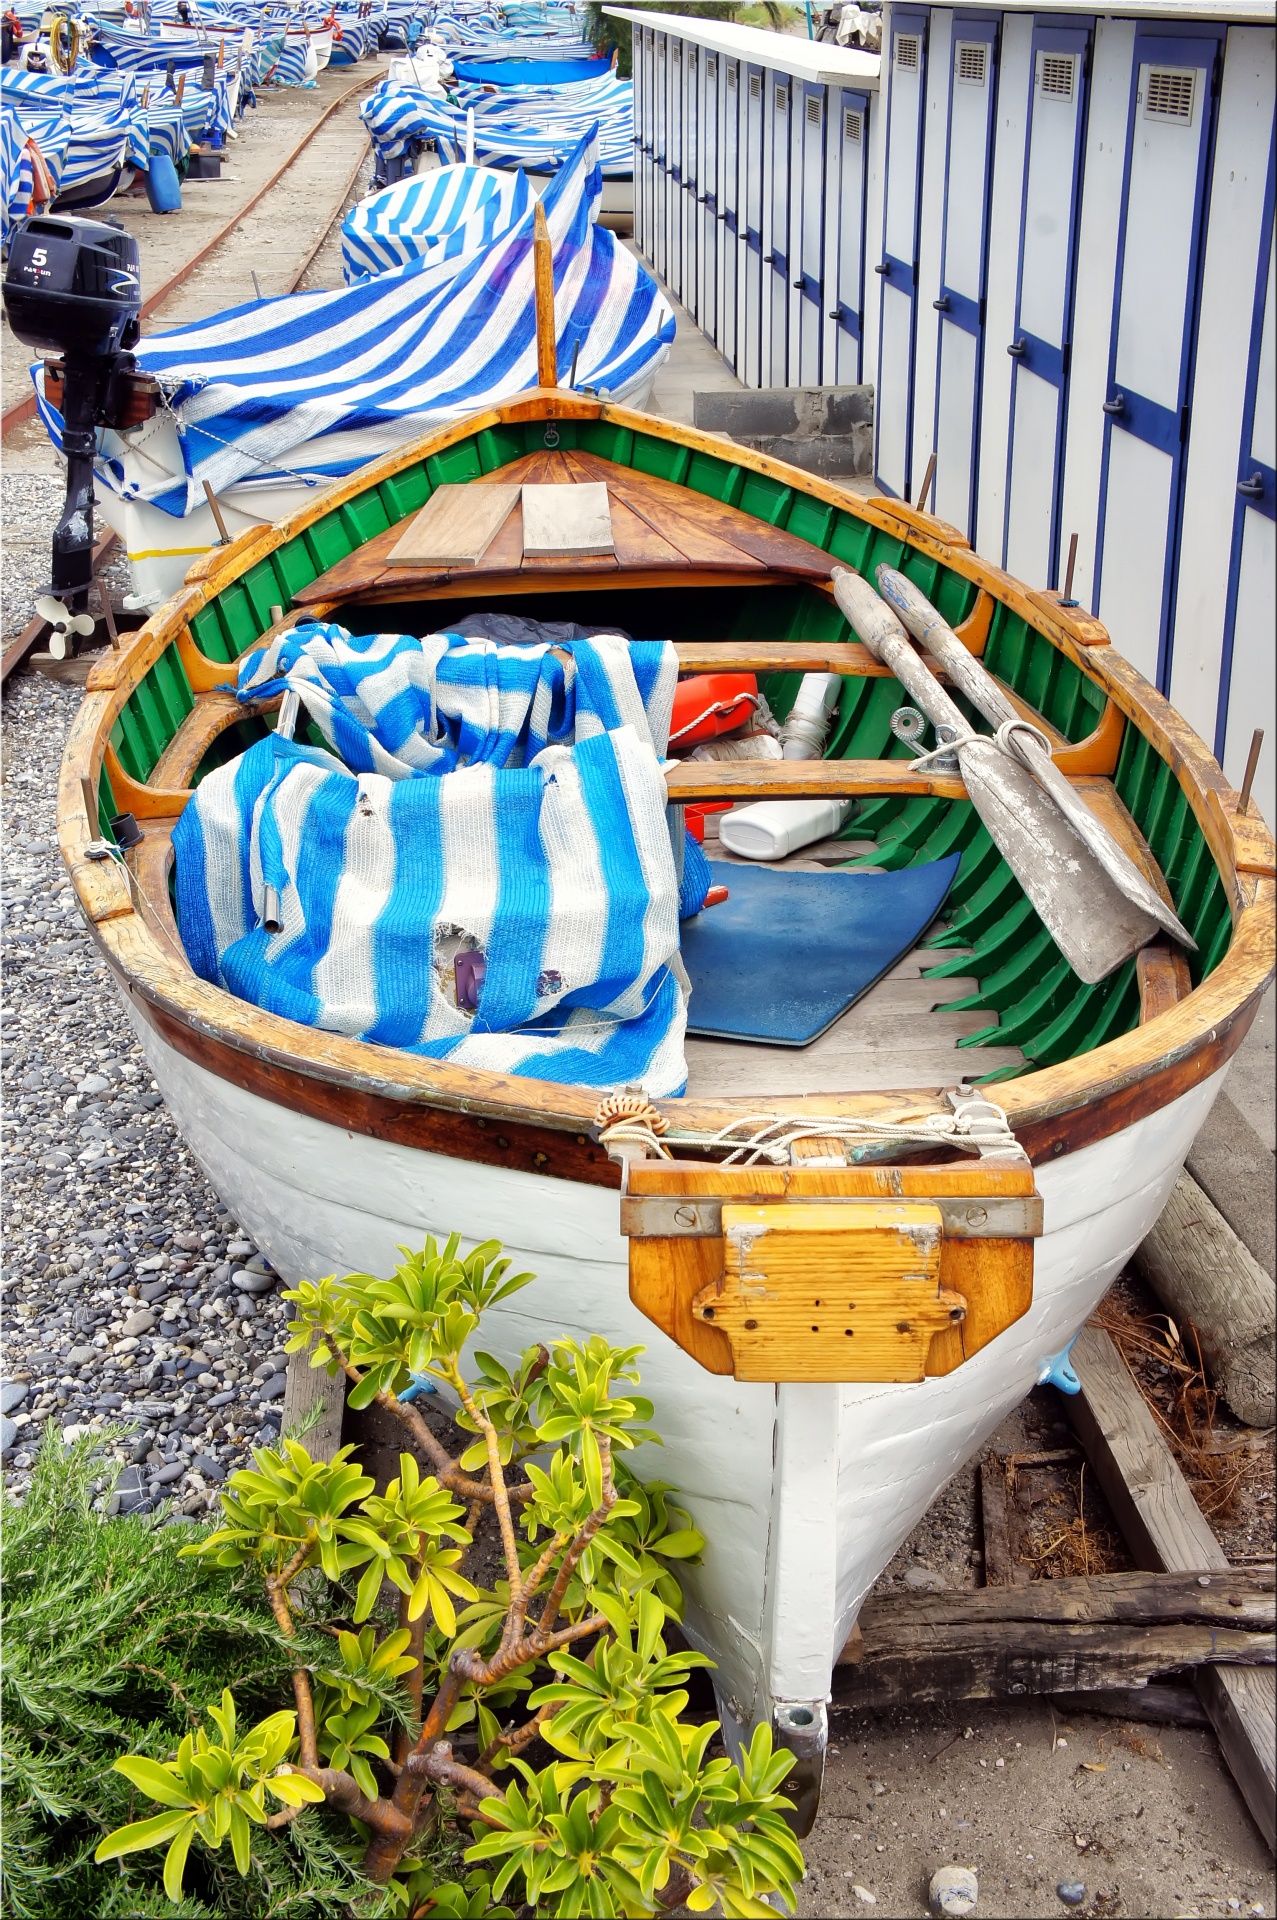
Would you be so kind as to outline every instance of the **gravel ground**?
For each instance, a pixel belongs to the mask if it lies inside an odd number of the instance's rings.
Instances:
[[[20,470],[9,467],[0,480],[0,523],[3,527],[3,569],[0,573],[0,624],[6,639],[22,630],[34,616],[34,600],[47,586],[51,565],[50,538],[64,499],[65,481],[61,471]],[[132,590],[128,561],[121,555],[97,576],[113,592],[113,604],[118,608],[120,597]],[[99,519],[94,526],[98,538],[105,528]],[[96,599],[90,601],[91,610],[97,611]]]
[[[246,1461],[248,1447],[277,1437],[284,1386],[285,1309],[270,1268],[222,1205],[175,1132],[106,970],[83,926],[55,843],[55,791],[62,741],[81,698],[79,690],[27,675],[14,677],[3,696],[4,958],[7,991],[2,1044],[6,1137],[3,1389],[0,1393],[0,1449],[10,1490],[21,1492],[47,1419],[69,1432],[122,1423],[130,1437],[111,1451],[124,1470],[111,1503],[136,1512],[169,1502],[175,1515],[202,1515],[226,1474]],[[10,511],[39,508],[38,476],[5,475],[5,629],[26,624],[48,554],[10,540]],[[115,1475],[104,1457],[103,1488]]]

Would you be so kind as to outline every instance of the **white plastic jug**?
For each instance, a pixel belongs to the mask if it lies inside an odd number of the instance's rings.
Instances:
[[[719,840],[732,853],[751,860],[779,860],[804,846],[838,832],[846,822],[851,809],[851,800],[825,799],[756,802],[720,817]]]

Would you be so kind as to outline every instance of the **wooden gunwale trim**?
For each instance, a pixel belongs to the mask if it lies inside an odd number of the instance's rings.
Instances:
[[[252,530],[193,566],[185,589],[98,670],[114,684],[90,689],[71,729],[58,786],[61,849],[87,916],[109,960],[134,995],[227,1051],[249,1055],[306,1081],[329,1080],[396,1102],[522,1119],[528,1125],[564,1132],[587,1124],[598,1102],[594,1093],[395,1056],[395,1072],[386,1075],[383,1050],[297,1028],[206,985],[162,951],[133,908],[126,881],[113,863],[89,863],[83,850],[98,828],[86,815],[82,781],[99,779],[107,734],[136,683],[200,608],[247,568],[352,497],[487,427],[529,420],[600,420],[701,451],[776,480],[910,542],[1012,609],[1091,678],[1173,769],[1224,882],[1234,923],[1231,947],[1210,977],[1166,1014],[1080,1057],[999,1085],[994,1094],[1036,1158],[1116,1131],[1218,1070],[1240,1043],[1274,967],[1273,843],[1258,818],[1236,816],[1236,794],[1201,742],[1159,694],[1110,646],[1097,622],[1025,588],[979,558],[943,524],[896,503],[855,497],[786,464],[660,419],[560,392],[529,394],[426,435],[328,489],[278,527]],[[833,1094],[768,1101],[775,1113],[869,1114],[900,1107],[901,1096]],[[662,1102],[672,1119],[699,1129],[717,1127],[759,1106],[758,1100]],[[920,1109],[926,1096],[909,1095],[908,1104]],[[970,1071],[979,1071],[979,1051],[971,1052]]]

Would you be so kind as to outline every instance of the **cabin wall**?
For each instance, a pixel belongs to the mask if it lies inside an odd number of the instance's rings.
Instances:
[[[663,15],[659,27],[634,18],[636,246],[749,388],[859,384],[873,375],[866,344],[866,204],[874,126],[872,61],[822,44],[816,54],[805,39],[736,31],[727,25]]]
[[[1157,16],[1112,17],[886,0],[880,84],[815,82],[805,40],[743,35],[738,54],[717,49],[711,143],[680,104],[692,73],[706,113],[707,23],[635,25],[637,244],[749,387],[873,384],[876,481],[884,493],[914,499],[934,450],[933,511],[961,528],[979,552],[1035,586],[1062,586],[1071,538],[1077,536],[1073,594],[1109,626],[1114,642],[1182,711],[1239,782],[1252,732],[1277,699],[1271,626],[1275,555],[1273,140],[1277,39],[1272,26]],[[1273,820],[1277,744],[1269,744],[1255,788],[1262,811]]]
[[[879,138],[869,184],[866,256],[901,287],[909,227],[901,212],[918,180],[911,303],[884,289],[873,325],[877,480],[885,492],[913,497],[935,450],[934,511],[962,528],[979,552],[1035,585],[1061,586],[1071,535],[1078,535],[1074,595],[1107,623],[1115,643],[1176,704],[1240,782],[1252,731],[1274,707],[1274,432],[1273,141],[1277,38],[1270,26],[1161,17],[1112,18],[890,1],[885,9]],[[987,145],[970,91],[980,60],[962,51],[983,38],[990,44]],[[1277,753],[1263,755],[1255,791],[1271,821]],[[922,107],[912,66],[896,57],[899,38],[922,41]],[[922,154],[909,151],[907,131],[920,119]],[[965,288],[955,286],[955,245],[964,258]],[[988,214],[982,239],[973,232],[982,200]]]

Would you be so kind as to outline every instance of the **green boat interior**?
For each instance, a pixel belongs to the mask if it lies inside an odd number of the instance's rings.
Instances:
[[[924,944],[814,1045],[796,1052],[736,1042],[688,1041],[689,1092],[790,1093],[998,1081],[1082,1055],[1140,1024],[1141,1004],[1135,959],[1097,985],[1084,985],[1066,963],[967,800],[862,795],[840,836],[814,850],[820,865],[896,869],[960,852],[962,860],[943,915]],[[489,425],[379,481],[316,518],[224,586],[188,620],[194,646],[207,662],[232,665],[308,587],[419,509],[440,482],[481,479],[546,445],[544,420]],[[853,495],[840,506],[728,459],[601,419],[558,423],[560,441],[754,517],[870,578],[882,561],[901,570],[956,629],[970,616],[981,590],[972,580],[857,513]],[[633,636],[694,644],[833,643],[855,638],[825,586],[779,577],[766,584],[591,584],[502,592],[501,611],[620,627]],[[1140,833],[1198,950],[1188,957],[1194,986],[1219,964],[1233,926],[1221,877],[1175,773],[1133,723],[1120,715],[1111,786]],[[1079,743],[1095,733],[1108,705],[1105,690],[1009,605],[995,604],[982,661],[1062,742]],[[195,708],[197,697],[177,644],[169,644],[129,695],[110,735],[120,768],[144,784]],[[907,698],[893,677],[846,674],[825,752],[826,759],[907,761],[911,752],[891,731],[891,717]],[[495,604],[476,581],[473,596],[406,591],[403,599],[353,595],[328,615],[353,632],[436,632],[465,612]],[[242,751],[274,722],[273,712],[258,712],[217,731],[191,775],[193,781]],[[759,678],[776,718],[787,716],[802,674],[783,670]],[[104,835],[118,803],[105,769],[98,796]],[[989,725],[955,694],[976,729]]]

